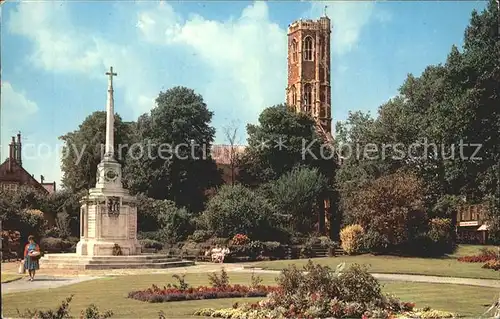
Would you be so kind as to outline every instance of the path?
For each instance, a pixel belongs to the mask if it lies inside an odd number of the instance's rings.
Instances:
[[[12,282],[6,283],[2,283],[1,286],[2,295],[17,292],[25,291],[30,290],[49,289],[61,287],[82,282],[99,278],[99,277],[86,276],[70,277],[67,278],[54,276],[45,276],[41,275],[36,277],[35,281],[31,282],[24,278]]]
[[[203,273],[218,272],[223,267],[229,272],[279,274],[278,270],[270,270],[255,268],[248,268],[252,264],[224,264],[200,263],[194,266],[162,269],[130,269],[99,271],[92,271],[63,273],[58,276],[56,272],[61,274],[61,270],[43,270],[44,275],[37,276],[37,280],[33,282],[29,282],[24,279],[8,283],[2,284],[2,295],[15,292],[40,289],[51,289],[109,276],[135,275],[144,274],[164,274]],[[420,275],[392,274],[387,274],[371,273],[375,278],[385,281],[393,281],[412,282],[433,283],[454,284],[496,288],[500,288],[500,280],[496,280],[465,278],[444,277]]]

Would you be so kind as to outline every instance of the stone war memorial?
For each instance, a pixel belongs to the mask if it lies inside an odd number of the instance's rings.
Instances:
[[[163,268],[193,265],[193,261],[184,261],[178,258],[170,258],[166,255],[152,254],[141,254],[141,247],[137,239],[137,210],[135,197],[130,195],[127,189],[123,188],[121,163],[116,162],[114,148],[114,100],[113,77],[117,75],[111,66],[109,72],[105,72],[108,77],[108,85],[106,111],[106,135],[105,154],[97,169],[96,184],[81,201],[80,222],[80,240],[77,245],[76,254],[47,254],[40,261],[46,266],[58,268],[97,269],[142,268]]]

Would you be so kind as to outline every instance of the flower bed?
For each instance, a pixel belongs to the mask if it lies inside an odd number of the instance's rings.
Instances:
[[[239,308],[231,308],[219,309],[207,308],[198,310],[194,314],[195,316],[219,318],[234,319],[285,319],[290,318],[284,313],[283,309],[266,310],[260,309],[256,303]],[[365,319],[374,318],[408,319],[432,319],[453,318],[457,318],[455,314],[449,312],[434,310],[414,310],[410,311],[406,311],[398,314],[391,314],[387,311],[367,311],[357,318]],[[352,318],[353,313],[351,309],[356,309],[358,305],[347,305],[344,310],[337,312],[340,315],[345,312],[344,318]],[[319,318],[307,314],[300,318]],[[334,317],[338,319],[343,317]]]
[[[355,264],[343,271],[345,264],[339,265],[334,272],[328,267],[314,264],[310,260],[303,270],[299,270],[293,264],[283,271],[277,279],[279,289],[270,292],[266,298],[257,303],[245,304],[241,306],[235,304],[233,308],[219,309],[201,309],[193,314],[198,316],[240,319],[272,319],[299,318],[307,319],[318,318],[359,318],[363,319],[376,318],[386,319],[391,318],[451,318],[455,317],[453,313],[433,311],[429,309],[418,311],[414,310],[415,304],[401,301],[393,296],[383,294],[379,282],[363,267]]]
[[[154,303],[191,300],[215,299],[224,298],[257,297],[266,297],[269,293],[277,290],[277,287],[267,286],[262,285],[251,287],[240,285],[228,285],[224,287],[207,287],[203,286],[192,288],[182,289],[165,287],[161,288],[153,284],[153,286],[147,290],[130,292],[128,297],[134,299]]]
[[[491,260],[495,260],[496,258],[495,256],[485,255],[480,255],[478,256],[466,256],[460,257],[457,259],[459,262],[476,263],[483,263],[487,262]]]

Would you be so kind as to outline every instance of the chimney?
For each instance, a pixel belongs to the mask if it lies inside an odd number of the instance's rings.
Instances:
[[[20,131],[17,135],[17,158],[16,158],[20,166],[22,166],[22,149],[21,138],[21,134]]]
[[[12,140],[9,146],[9,171],[12,172],[12,162],[15,158],[15,137],[12,137]]]
[[[41,184],[45,183],[44,182],[44,177],[42,174],[40,177]]]

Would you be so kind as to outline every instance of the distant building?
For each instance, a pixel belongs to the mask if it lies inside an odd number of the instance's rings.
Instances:
[[[232,184],[233,181],[235,181],[238,175],[238,168],[235,161],[237,157],[243,153],[246,147],[247,146],[241,145],[223,145],[219,144],[217,145],[213,145],[211,151],[211,156],[214,160],[218,168],[222,171],[222,175],[223,181],[227,184]]]
[[[13,135],[11,143],[9,146],[9,156],[0,166],[0,189],[8,191],[16,191],[23,186],[30,186],[40,191],[41,193],[46,194],[54,193],[56,190],[56,182],[45,183],[43,175],[40,182],[35,179],[33,175],[28,173],[22,166],[22,152],[21,133],[17,134],[17,141]]]
[[[457,239],[459,243],[474,244],[486,244],[488,241],[488,233],[489,227],[487,223],[487,217],[488,207],[484,204],[475,204],[473,205],[465,204],[458,210],[456,219],[457,219],[456,227],[457,235]]]

